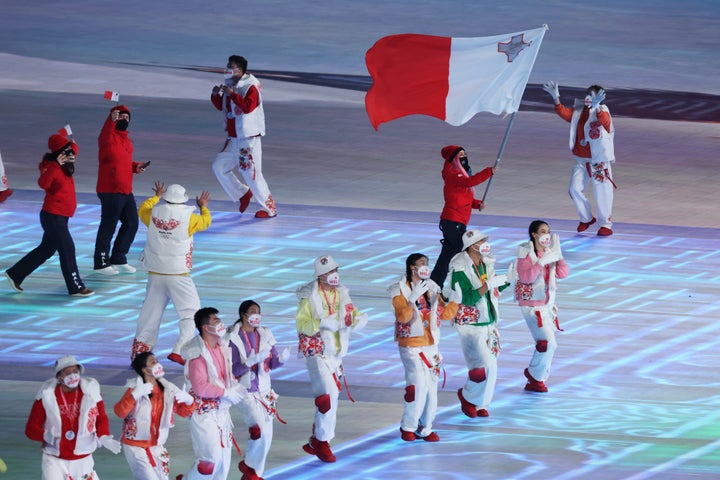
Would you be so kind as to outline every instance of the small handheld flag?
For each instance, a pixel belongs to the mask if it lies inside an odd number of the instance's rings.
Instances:
[[[104,98],[111,101],[118,102],[119,102],[119,92],[109,91],[105,91],[104,94]]]

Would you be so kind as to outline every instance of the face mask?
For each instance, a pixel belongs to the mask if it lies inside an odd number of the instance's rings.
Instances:
[[[491,245],[487,242],[483,242],[479,247],[478,252],[482,255],[484,256],[490,254],[491,250]]]
[[[233,70],[227,69],[224,71],[223,78],[227,80],[232,78],[233,76]]]
[[[590,95],[586,95],[586,96],[584,100],[584,104],[586,107],[590,107],[592,103]]]
[[[550,244],[551,238],[549,234],[542,234],[538,239],[538,243],[543,247],[548,247]]]
[[[251,326],[256,327],[260,326],[261,320],[261,315],[259,314],[252,314],[248,316],[248,322]]]
[[[151,369],[151,374],[152,374],[154,378],[158,379],[163,377],[165,373],[163,367],[160,363],[156,363]]]
[[[460,163],[467,173],[468,175],[472,175],[472,171],[470,166],[469,165],[468,158],[466,157],[459,157],[459,159]]]
[[[79,384],[80,380],[80,374],[78,373],[72,373],[64,377],[63,382],[68,388],[72,389],[76,388]]]
[[[226,333],[227,329],[226,325],[222,323],[219,324],[218,324],[214,327],[213,331],[216,335],[221,337]]]
[[[60,167],[66,176],[71,177],[73,176],[74,172],[74,160],[73,162],[69,162],[62,165]]]
[[[418,266],[417,273],[420,279],[425,280],[429,278],[430,276],[430,270],[428,266],[424,265],[419,267]]]
[[[115,125],[115,129],[119,131],[126,131],[129,125],[129,120],[125,119],[120,119],[118,120],[117,120]]]
[[[339,273],[337,272],[333,272],[327,276],[327,283],[331,286],[338,286],[340,282],[339,281]]]

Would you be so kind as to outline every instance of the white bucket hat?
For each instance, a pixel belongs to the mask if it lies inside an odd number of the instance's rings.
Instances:
[[[335,269],[340,267],[335,261],[332,256],[324,255],[317,258],[314,263],[315,275],[318,277]]]
[[[463,250],[466,250],[468,247],[488,238],[488,235],[484,234],[478,230],[469,230],[464,233],[462,238],[463,244]]]
[[[68,367],[78,365],[81,374],[84,370],[84,367],[80,364],[74,356],[70,355],[66,355],[61,357],[56,361],[55,366],[55,376],[64,369]]]
[[[181,204],[187,202],[188,198],[185,188],[180,185],[176,184],[171,184],[163,194],[163,199],[167,202],[177,204]]]

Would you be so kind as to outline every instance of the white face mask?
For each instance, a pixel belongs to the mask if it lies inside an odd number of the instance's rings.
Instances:
[[[152,374],[154,378],[158,379],[163,377],[165,373],[163,367],[160,363],[156,363],[151,369],[151,374]]]
[[[220,323],[216,325],[215,325],[213,329],[211,325],[211,331],[217,335],[217,336],[221,337],[226,333],[227,329],[226,325],[224,323]]]
[[[226,69],[224,72],[223,77],[224,75],[224,79],[228,80],[232,78],[233,76],[233,71],[231,70]]]
[[[418,267],[417,272],[417,273],[420,279],[425,280],[429,278],[431,273],[429,267],[426,265],[425,265]]]
[[[72,389],[76,388],[79,384],[80,380],[80,374],[78,373],[72,373],[67,375],[63,378],[63,382],[68,388]]]
[[[478,252],[482,255],[484,256],[490,254],[491,250],[491,245],[486,241],[479,246]]]
[[[592,103],[591,96],[587,94],[584,100],[584,105],[588,107],[590,107]]]
[[[332,272],[334,273],[330,273],[327,277],[327,283],[331,286],[338,286],[340,282],[339,279],[339,273],[337,272]]]
[[[550,245],[551,239],[550,234],[543,234],[538,238],[538,242],[540,246],[544,247],[548,247]]]
[[[260,326],[261,320],[261,315],[259,314],[252,314],[248,316],[248,322],[251,326],[256,327]]]

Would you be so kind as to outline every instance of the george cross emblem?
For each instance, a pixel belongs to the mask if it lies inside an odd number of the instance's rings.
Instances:
[[[328,261],[327,257],[323,257],[320,259],[320,263],[323,265],[325,265],[329,262]]]
[[[533,42],[524,42],[524,34],[512,36],[508,42],[498,42],[498,52],[506,54],[507,58],[507,62],[510,63],[514,61],[520,53],[521,51],[530,46]]]

